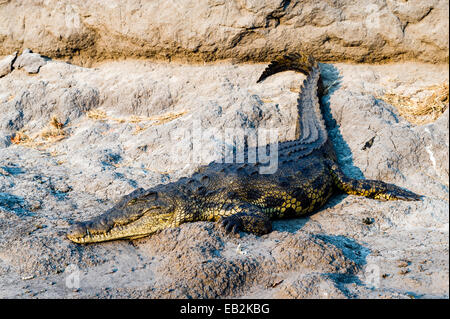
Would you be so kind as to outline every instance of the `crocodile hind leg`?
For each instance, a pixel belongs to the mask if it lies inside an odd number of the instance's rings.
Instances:
[[[376,180],[358,180],[346,177],[336,163],[330,161],[329,166],[333,176],[334,182],[338,189],[348,194],[363,196],[384,201],[393,200],[415,201],[420,200],[422,196],[401,188],[395,185]]]

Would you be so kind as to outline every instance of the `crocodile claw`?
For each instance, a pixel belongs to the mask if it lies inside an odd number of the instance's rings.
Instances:
[[[239,218],[236,217],[232,215],[221,219],[220,221],[221,225],[225,230],[228,233],[238,234],[239,232],[242,228],[242,224]]]

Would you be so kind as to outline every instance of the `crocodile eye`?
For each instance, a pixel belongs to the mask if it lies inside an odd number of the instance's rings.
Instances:
[[[158,197],[158,193],[155,191],[150,191],[143,195],[143,199],[144,198],[147,200],[156,200]]]
[[[131,199],[127,204],[127,206],[129,206],[134,204],[138,201],[135,199]]]

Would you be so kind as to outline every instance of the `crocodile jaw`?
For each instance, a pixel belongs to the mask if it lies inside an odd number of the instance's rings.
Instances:
[[[67,235],[68,239],[76,243],[83,244],[91,243],[100,242],[118,239],[124,239],[136,236],[138,232],[128,226],[118,226],[114,227],[110,230],[102,232],[95,232],[97,233],[90,232],[88,227],[85,227],[84,233],[80,228],[82,228],[83,224],[77,226],[71,230]],[[142,237],[150,234],[142,234],[141,238]]]
[[[75,243],[84,244],[114,240],[119,239],[134,239],[144,237],[166,228],[172,227],[172,221],[173,213],[169,213],[165,214],[159,214],[155,216],[144,215],[136,220],[124,225],[115,225],[109,229],[99,230],[97,225],[88,222],[86,223],[79,223],[73,226],[67,234],[67,238]]]

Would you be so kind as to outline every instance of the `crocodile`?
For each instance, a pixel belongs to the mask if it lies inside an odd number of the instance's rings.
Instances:
[[[309,55],[298,53],[279,57],[268,65],[257,81],[259,83],[275,73],[291,70],[306,74],[297,102],[298,110],[295,139],[277,143],[278,167],[274,173],[262,174],[260,168],[263,163],[259,160],[249,161],[247,145],[244,163],[228,163],[221,161],[215,161],[201,167],[191,176],[147,189],[140,188],[123,197],[111,208],[102,214],[86,222],[78,222],[69,229],[67,236],[73,242],[83,244],[120,239],[135,239],[147,236],[168,228],[177,227],[186,222],[209,221],[219,222],[227,233],[237,233],[241,231],[261,236],[272,231],[272,220],[276,219],[300,217],[315,212],[326,203],[333,194],[342,193],[357,195],[379,200],[402,200],[413,201],[420,200],[422,196],[392,184],[377,180],[353,179],[345,175],[339,166],[333,146],[328,136],[321,108],[320,98],[323,93],[323,86],[318,62]]]

